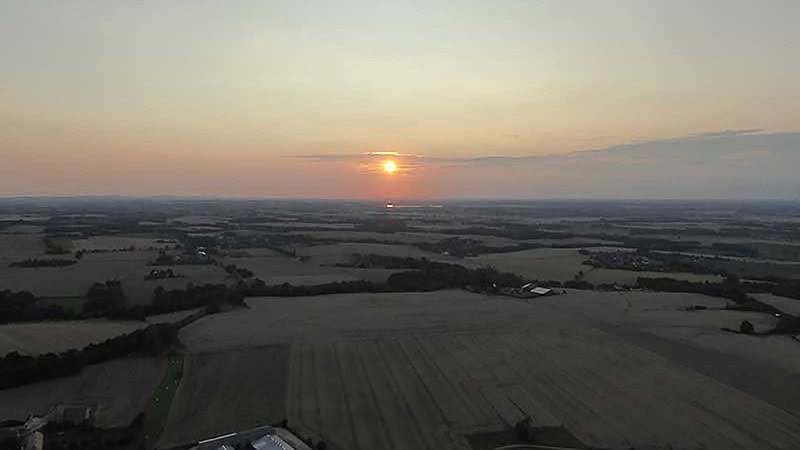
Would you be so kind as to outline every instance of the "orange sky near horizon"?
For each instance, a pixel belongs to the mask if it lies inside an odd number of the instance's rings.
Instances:
[[[721,15],[715,3],[684,0],[643,2],[557,1],[374,2],[365,0],[330,2],[112,2],[96,1],[43,3],[11,0],[0,5],[0,172],[0,195],[167,195],[374,198],[473,196],[484,197],[698,195],[714,192],[748,196],[794,195],[791,179],[737,187],[732,182],[748,173],[714,169],[718,156],[688,165],[692,152],[684,152],[680,161],[663,152],[664,167],[705,167],[707,187],[700,176],[691,184],[665,181],[658,189],[624,188],[641,180],[643,155],[636,170],[594,173],[596,165],[546,162],[535,157],[639,147],[640,143],[678,140],[708,132],[757,129],[775,135],[800,131],[800,60],[795,55],[800,36],[800,2],[730,1]],[[398,158],[399,169],[392,175],[363,169],[375,158],[351,156],[390,151],[417,158]],[[732,153],[747,154],[752,137],[730,137]],[[766,147],[776,155],[794,144],[777,135]],[[711,142],[693,141],[699,151]],[[779,171],[788,162],[771,161]]]

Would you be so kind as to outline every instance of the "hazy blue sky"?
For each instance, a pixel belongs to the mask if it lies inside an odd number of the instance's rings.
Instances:
[[[554,197],[800,197],[800,180],[789,168],[800,167],[800,25],[799,1],[369,1],[0,1],[0,195],[41,194],[168,194],[383,198],[409,196]],[[369,152],[395,152],[401,170],[390,175],[375,169],[389,156],[363,156]]]

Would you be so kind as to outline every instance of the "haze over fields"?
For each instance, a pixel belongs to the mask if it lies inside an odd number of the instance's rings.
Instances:
[[[799,198],[800,189],[794,169],[800,164],[800,61],[796,58],[800,4],[794,1],[622,1],[612,2],[511,1],[305,2],[95,2],[0,2],[0,195],[178,195],[380,199],[466,197],[495,198]],[[390,178],[379,170],[390,156],[398,166]]]

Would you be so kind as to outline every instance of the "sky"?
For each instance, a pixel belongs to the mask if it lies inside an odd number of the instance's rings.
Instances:
[[[800,198],[800,177],[791,169],[800,167],[800,61],[800,1],[677,0],[627,1],[371,1],[65,1],[0,0],[0,196],[37,195],[183,195],[236,197],[369,198]],[[393,174],[381,169],[389,159],[398,165]]]

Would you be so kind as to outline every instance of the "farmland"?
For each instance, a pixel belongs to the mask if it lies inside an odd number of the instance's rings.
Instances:
[[[33,356],[46,353],[57,353],[71,349],[80,349],[91,343],[100,342],[113,337],[130,332],[142,326],[143,322],[130,322],[94,320],[78,321],[29,323],[5,324],[0,325],[0,356],[13,352]]]
[[[220,267],[209,265],[180,266],[175,270],[184,277],[180,278],[146,281],[143,277],[153,268],[147,263],[156,257],[156,252],[140,251],[87,254],[76,264],[66,267],[21,268],[17,267],[0,267],[0,285],[7,289],[18,290],[27,290],[38,296],[47,297],[73,297],[85,295],[92,283],[115,279],[120,280],[125,288],[127,297],[132,304],[150,303],[154,288],[160,286],[170,289],[185,287],[187,283],[225,283],[228,277]]]
[[[290,424],[316,432],[341,448],[428,448],[469,448],[458,434],[478,429],[503,429],[528,416],[538,426],[564,426],[586,445],[613,448],[655,446],[686,448],[790,448],[799,445],[800,421],[785,411],[674,364],[654,354],[615,339],[601,332],[551,330],[542,332],[438,335],[426,337],[295,345],[292,350],[288,410]]]
[[[35,315],[14,314],[0,329],[0,355],[13,351],[32,356],[80,348],[153,324],[179,324],[154,326],[148,338],[139,335],[109,362],[88,362],[78,374],[0,391],[0,421],[41,414],[56,405],[97,404],[96,426],[125,426],[143,411],[145,441],[162,449],[260,425],[287,422],[291,430],[335,450],[390,448],[487,450],[508,442],[516,424],[528,417],[538,443],[603,448],[798,448],[800,444],[800,393],[792,389],[800,372],[798,333],[771,333],[786,316],[800,311],[791,282],[797,221],[781,212],[746,220],[711,209],[693,222],[668,205],[585,204],[497,205],[458,203],[442,208],[381,209],[380,205],[355,202],[342,205],[213,201],[196,206],[189,200],[122,212],[113,209],[67,214],[63,211],[26,223],[24,210],[0,230],[0,288],[9,302],[29,302]],[[680,254],[692,262],[731,267],[742,279],[680,265],[681,272],[588,266],[582,248],[596,252],[637,252],[623,262]],[[10,267],[11,262],[58,257],[75,262],[64,267]],[[554,290],[551,296],[522,298],[520,286],[531,280]],[[119,291],[125,296],[120,309],[90,309],[91,302],[114,301]],[[639,277],[691,280],[698,285],[643,280]],[[73,315],[44,315],[52,306],[62,306]],[[94,282],[120,281],[106,285],[87,294]],[[29,370],[42,361],[23,359]]]
[[[287,414],[291,425],[344,448],[467,448],[462,434],[481,429],[501,429],[529,414],[538,426],[563,425],[585,444],[611,448],[626,445],[670,445],[691,448],[750,448],[765,443],[784,449],[796,444],[799,421],[791,415],[749,394],[721,383],[593,326],[572,312],[560,312],[548,304],[527,303],[454,291],[444,291],[428,294],[361,294],[328,296],[324,298],[249,299],[250,310],[205,318],[188,327],[180,336],[192,352],[217,352],[278,343],[290,345]],[[546,299],[554,304],[588,305],[587,313],[619,309],[618,313],[606,313],[603,320],[634,323],[643,328],[671,328],[682,322],[685,328],[708,332],[723,324],[735,324],[743,318],[758,319],[751,313],[705,311],[698,314],[679,310],[690,305],[724,306],[718,299],[692,294],[638,294],[629,299],[630,307],[618,293],[571,294]],[[734,415],[727,410],[733,403],[750,412]],[[740,337],[729,336],[734,346]]]
[[[286,367],[287,348],[274,346],[222,353],[186,356],[183,369],[185,379],[177,390],[167,420],[165,432],[161,435],[160,445],[166,447],[223,434],[233,429],[245,429],[268,423],[277,423],[285,418]]]
[[[151,394],[161,380],[166,367],[166,358],[133,358],[118,360],[89,367],[73,376],[0,391],[0,417],[25,421],[30,414],[42,415],[57,405],[97,405],[96,420],[100,426],[126,426],[143,410]]]

